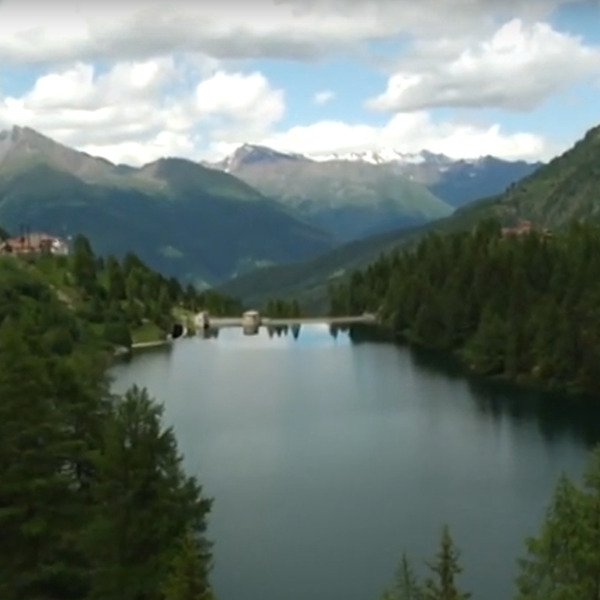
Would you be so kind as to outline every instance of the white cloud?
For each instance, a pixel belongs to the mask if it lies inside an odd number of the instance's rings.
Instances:
[[[197,53],[222,59],[242,59],[268,57],[310,60],[340,51],[358,52],[360,43],[399,34],[452,37],[474,31],[486,31],[500,20],[519,15],[528,19],[547,15],[558,5],[575,0],[391,0],[355,0],[349,3],[341,0],[256,0],[225,0],[215,3],[192,0],[173,0],[166,11],[164,3],[153,0],[129,0],[119,3],[86,3],[64,0],[44,3],[31,0],[4,0],[0,5],[0,61],[5,64],[48,63],[60,61],[108,59],[140,60],[174,52]]]
[[[354,125],[336,121],[325,121],[306,126],[296,126],[286,131],[272,134],[252,141],[286,152],[297,152],[315,156],[392,148],[402,152],[417,152],[424,149],[458,158],[476,157],[490,155],[511,159],[547,160],[561,150],[541,136],[525,132],[517,133],[504,132],[500,125],[476,126],[466,123],[437,122],[425,111],[395,115],[383,128],[360,124]],[[237,143],[220,143],[213,144],[214,153],[220,156],[230,153],[237,147]]]
[[[218,116],[225,116],[235,120],[241,120],[265,127],[281,119],[285,110],[284,94],[282,90],[272,89],[264,75],[258,72],[248,74],[219,71],[210,78],[199,83],[195,91],[195,103],[199,114],[205,117]]]
[[[449,40],[443,40],[421,45],[403,69],[391,76],[385,92],[367,101],[367,107],[384,111],[410,111],[436,107],[492,107],[513,110],[532,110],[551,94],[587,77],[600,75],[600,47],[588,47],[577,37],[554,30],[550,25],[543,23],[525,24],[517,18],[500,27],[489,41],[480,41],[456,53],[458,44]]]
[[[27,93],[19,97],[0,97],[0,123],[27,125],[63,143],[116,162],[142,164],[163,156],[181,156],[197,160],[220,158],[244,142],[259,143],[279,149],[317,155],[388,148],[409,152],[425,149],[458,157],[466,157],[490,154],[509,158],[546,159],[559,150],[539,136],[527,133],[507,133],[498,125],[477,125],[461,122],[437,122],[425,111],[397,114],[381,127],[332,121],[325,121],[303,126],[294,126],[286,130],[277,127],[285,111],[284,92],[274,88],[261,72],[229,72],[218,70],[208,76],[199,74],[196,79],[190,77],[195,69],[165,59],[150,61],[118,63],[106,72],[100,72],[82,62],[58,72],[42,75]]]
[[[327,103],[332,100],[335,96],[334,92],[330,90],[322,90],[324,91],[317,92],[314,96],[313,100],[315,104],[322,105]]]
[[[152,4],[144,11],[137,29],[131,29],[126,18],[119,26],[133,36],[125,46],[115,46],[114,19],[107,23],[100,10],[97,21],[87,23],[84,16],[76,11],[64,27],[67,35],[62,48],[83,31],[77,24],[86,21],[87,33],[79,48],[90,50],[89,31],[103,52],[128,51],[143,58],[107,62],[112,67],[102,70],[83,60],[49,69],[23,95],[0,96],[0,122],[30,126],[63,143],[118,162],[140,164],[166,155],[192,158],[218,158],[245,142],[258,143],[289,151],[323,154],[391,148],[408,152],[426,149],[461,158],[489,154],[509,158],[546,159],[562,149],[536,134],[507,132],[498,124],[435,120],[425,109],[438,106],[529,108],[560,88],[565,79],[572,82],[597,68],[598,53],[575,38],[554,30],[547,25],[514,20],[493,30],[488,41],[473,41],[474,31],[463,31],[459,37],[442,36],[418,40],[400,72],[391,77],[386,93],[371,101],[371,106],[396,112],[383,126],[326,121],[284,129],[280,124],[285,113],[285,91],[275,88],[259,70],[250,70],[247,64],[222,61],[194,52],[186,40],[187,27],[199,27],[199,40],[210,23],[212,34],[225,42],[238,26],[237,45],[247,32],[238,12],[231,10],[232,20],[198,21],[200,5],[179,3],[173,11],[156,14]],[[306,30],[318,15],[340,20],[338,0],[298,3],[280,0],[277,10],[297,11],[297,18],[283,34],[257,16],[268,15],[266,4],[254,6],[250,16],[257,24],[252,40],[275,52],[278,35],[292,40],[303,31],[309,41],[318,39]],[[371,1],[352,5],[365,20],[348,27],[340,39],[359,38],[376,31],[380,20],[391,21],[383,12],[396,10],[392,0]],[[428,10],[398,1],[406,11],[402,27],[411,22],[434,32],[434,0],[424,0]],[[482,0],[449,0],[440,11],[464,9],[458,20],[485,19]],[[12,4],[0,1],[0,52],[23,38],[2,38],[2,12]],[[144,37],[156,17],[164,29],[162,37]],[[326,88],[315,93],[314,102],[323,104],[334,97]],[[175,40],[173,31],[181,26],[179,53],[169,53]],[[41,46],[47,35],[57,43],[49,29],[42,29]],[[132,16],[139,5],[123,3]],[[164,53],[147,59],[147,54],[163,49]],[[33,40],[35,29],[26,34]],[[505,5],[515,7],[519,0]]]
[[[249,136],[264,135],[265,131],[282,117],[285,107],[283,91],[272,88],[262,73],[228,73],[220,70],[202,78],[202,73],[188,64],[179,66],[170,57],[138,62],[116,63],[108,72],[100,72],[89,64],[79,63],[60,71],[41,76],[27,93],[19,97],[0,97],[0,124],[29,126],[60,142],[119,163],[139,164],[167,155],[194,158],[200,156],[202,145],[217,137],[227,140],[241,132]]]

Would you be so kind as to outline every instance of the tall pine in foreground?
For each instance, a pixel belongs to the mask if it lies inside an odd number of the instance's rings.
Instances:
[[[212,503],[203,497],[201,489],[195,479],[184,474],[172,429],[164,429],[161,424],[162,408],[152,401],[145,390],[134,387],[115,405],[113,413],[106,423],[102,450],[95,463],[96,475],[92,490],[94,506],[87,534],[86,547],[92,574],[90,600],[97,600],[163,600],[162,590],[171,574],[172,560],[181,552],[180,541],[184,535],[193,535],[198,547],[194,587],[200,574],[206,591],[211,546],[203,536],[206,529],[206,516]]]
[[[164,590],[164,600],[215,600],[207,581],[207,576],[209,564],[209,557],[201,541],[192,532],[186,531],[182,537],[179,545],[171,563]]]
[[[459,562],[460,554],[453,541],[448,526],[443,526],[438,550],[432,562],[425,562],[431,574],[421,583],[406,556],[403,554],[392,586],[384,592],[380,600],[468,600],[472,594],[460,590],[457,579],[463,569]]]
[[[122,397],[110,395],[104,370],[106,363],[87,322],[57,297],[43,280],[15,259],[0,260],[0,600],[167,600],[167,588],[175,579],[191,600],[208,600],[211,547],[205,536],[206,518],[211,504],[196,481],[184,473],[172,430],[162,427],[162,409],[142,390],[134,388]],[[193,552],[180,543],[188,534],[193,540]],[[178,568],[182,562],[194,568]]]
[[[427,564],[432,573],[425,581],[423,592],[422,600],[467,600],[471,597],[470,593],[461,591],[458,586],[457,578],[463,570],[459,562],[460,553],[453,541],[447,526],[444,526],[440,540],[439,548],[434,561]]]
[[[421,585],[412,566],[406,556],[403,552],[400,563],[397,569],[393,584],[384,594],[380,600],[423,600],[423,594]]]
[[[584,476],[584,486],[578,487],[565,476],[560,477],[539,535],[526,540],[527,557],[520,561],[516,600],[600,600],[600,448],[593,452]]]

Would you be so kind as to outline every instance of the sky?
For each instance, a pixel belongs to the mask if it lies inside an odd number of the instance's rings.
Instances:
[[[118,163],[140,165],[167,155],[199,160],[218,160],[244,143],[261,144],[280,150],[317,156],[392,149],[409,153],[425,150],[466,158],[491,155],[509,159],[547,160],[567,149],[590,128],[600,123],[600,0],[329,0],[121,0],[74,2],[66,0],[0,0],[0,129],[27,125],[59,142]]]

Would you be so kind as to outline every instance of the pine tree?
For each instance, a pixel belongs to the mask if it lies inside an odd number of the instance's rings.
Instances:
[[[176,552],[172,560],[164,589],[164,600],[213,600],[212,591],[208,583],[208,574],[209,558],[200,541],[187,530],[180,541]]]
[[[527,557],[519,561],[520,571],[517,581],[517,591],[516,600],[598,600],[600,596],[600,449],[593,453],[585,475],[585,489],[580,489],[564,475],[559,479],[539,535],[526,540]]]
[[[75,493],[73,489],[71,475],[67,467],[71,451],[59,399],[54,390],[47,362],[44,357],[34,355],[24,342],[19,322],[6,319],[0,328],[0,471],[0,595],[3,600],[18,600],[23,598],[70,599],[70,591],[69,538],[73,535]]]
[[[458,550],[455,546],[447,526],[445,526],[442,531],[439,548],[438,552],[433,563],[428,563],[428,567],[432,571],[433,575],[426,579],[423,590],[422,600],[467,600],[471,597],[470,593],[460,591],[457,586],[456,578],[463,570],[459,563],[460,554]]]
[[[405,553],[403,553],[399,564],[397,568],[393,584],[391,588],[385,591],[381,600],[423,600],[423,590],[414,570]]]
[[[91,295],[97,282],[97,277],[98,265],[90,244],[86,237],[80,235],[75,238],[73,245],[73,271],[76,284]]]
[[[157,590],[161,589],[167,576],[168,558],[174,543],[187,531],[202,537],[206,527],[206,518],[211,502],[202,496],[201,489],[193,479],[184,475],[173,431],[161,427],[162,407],[155,404],[144,390],[134,387],[121,399],[116,400],[112,415],[105,428],[103,446],[95,461],[96,474],[92,489],[95,510],[85,536],[87,554],[93,569],[91,599],[105,600],[116,598],[121,600],[160,599]],[[201,537],[207,556],[209,544]]]

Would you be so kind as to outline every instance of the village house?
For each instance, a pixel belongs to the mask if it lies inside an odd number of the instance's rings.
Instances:
[[[44,253],[56,255],[67,255],[69,252],[69,247],[67,241],[59,237],[54,236],[41,232],[33,232],[7,239],[0,242],[0,254],[40,254]]]
[[[509,236],[519,236],[535,231],[544,236],[545,237],[549,237],[552,235],[551,231],[545,228],[536,228],[530,220],[519,220],[516,225],[509,227],[503,227],[501,232],[504,237]]]

